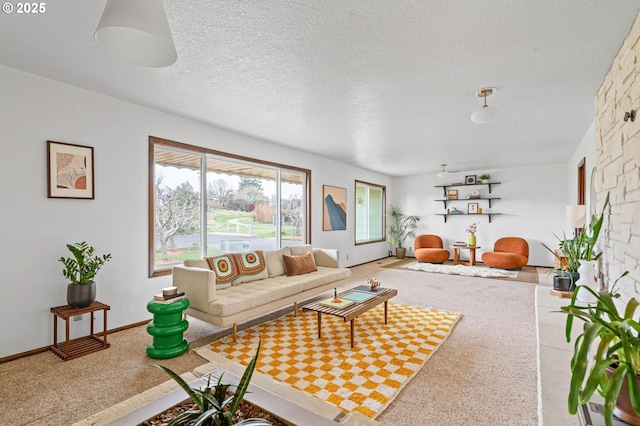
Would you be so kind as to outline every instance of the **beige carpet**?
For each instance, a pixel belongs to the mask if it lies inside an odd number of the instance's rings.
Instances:
[[[400,391],[438,349],[450,334],[461,315],[460,314],[388,302],[388,323],[384,325],[384,306],[380,305],[356,318],[355,348],[350,347],[349,324],[336,316],[324,315],[322,319],[322,339],[317,337],[317,314],[313,312],[289,314],[238,333],[237,340],[227,337],[195,350],[198,354],[214,363],[219,355],[246,366],[255,357],[255,349],[261,341],[261,350],[256,370],[270,376],[281,384],[300,390],[338,407],[345,413],[358,412],[373,419],[388,406]]]
[[[522,283],[515,285],[509,280],[466,277],[383,268],[392,258],[352,268],[352,278],[342,282],[340,289],[363,283],[366,276],[375,276],[385,285],[400,289],[393,302],[426,307],[434,306],[444,310],[464,313],[455,330],[383,413],[375,419],[384,425],[513,425],[538,425],[537,398],[537,359],[534,284]],[[158,361],[146,357],[145,348],[151,339],[143,326],[109,335],[110,348],[64,363],[50,351],[0,365],[0,409],[3,425],[69,425],[165,381],[167,375],[150,365]],[[194,348],[202,346],[231,332],[189,317],[190,327],[185,334]],[[179,373],[190,371],[207,361],[190,351],[179,357],[161,362]]]
[[[481,278],[505,279],[522,282],[539,283],[537,268],[530,266],[524,266],[521,270],[515,271],[492,268],[480,263],[472,267],[461,265],[454,265],[452,261],[448,261],[441,265],[418,262],[415,258],[407,258],[400,260],[391,260],[383,267],[388,268],[410,270],[421,272],[437,273],[455,275],[471,276]]]

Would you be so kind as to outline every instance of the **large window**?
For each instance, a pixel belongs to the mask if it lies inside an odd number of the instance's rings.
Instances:
[[[229,252],[259,249],[271,249],[307,243],[310,229],[309,212],[309,192],[310,170],[261,161],[156,138],[150,136],[149,210],[150,214],[149,247],[149,266],[150,276],[164,275],[170,273],[172,266],[189,259]]]
[[[384,218],[385,194],[385,187],[360,181],[355,181],[355,243],[360,244],[383,241],[385,239],[384,232],[385,223]]]

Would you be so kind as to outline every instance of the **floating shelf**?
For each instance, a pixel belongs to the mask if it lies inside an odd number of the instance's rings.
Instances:
[[[449,214],[443,213],[445,214],[439,213],[434,214],[436,215],[443,216],[445,224],[447,221],[447,217],[450,216],[462,217],[471,216],[479,216],[484,215],[488,216],[489,220],[489,224],[490,222],[491,224],[492,216],[500,215],[502,213],[481,213],[461,214]]]
[[[489,192],[490,194],[492,191],[492,185],[497,185],[502,183],[500,182],[492,182],[488,183],[472,184],[464,185],[466,184],[458,185],[437,185],[433,187],[439,188],[443,188],[443,195],[446,196],[447,194],[446,189],[449,188],[459,188],[477,186],[488,186]]]
[[[490,209],[492,206],[492,200],[498,200],[502,199],[498,197],[495,197],[491,198],[480,198],[460,199],[443,199],[435,200],[433,201],[439,202],[443,202],[445,210],[447,206],[447,202],[458,201],[463,201],[472,202],[478,200],[488,200],[488,204]]]

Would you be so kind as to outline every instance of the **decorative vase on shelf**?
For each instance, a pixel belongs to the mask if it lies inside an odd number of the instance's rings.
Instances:
[[[476,238],[475,234],[470,234],[468,238],[468,245],[472,247],[475,247],[476,245]]]

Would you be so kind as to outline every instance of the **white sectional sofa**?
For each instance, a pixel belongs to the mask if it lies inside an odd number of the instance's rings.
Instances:
[[[185,293],[190,302],[187,314],[221,327],[233,325],[235,339],[237,323],[291,304],[297,309],[297,302],[333,289],[337,281],[347,278],[351,275],[351,269],[338,267],[338,250],[320,249],[307,246],[287,247],[281,249],[229,254],[207,259],[188,260],[184,262],[184,266],[173,267],[173,285]],[[290,265],[297,264],[305,258],[307,267],[310,259],[315,265],[315,271],[288,276],[297,271]],[[264,268],[256,267],[261,257],[264,262]]]

